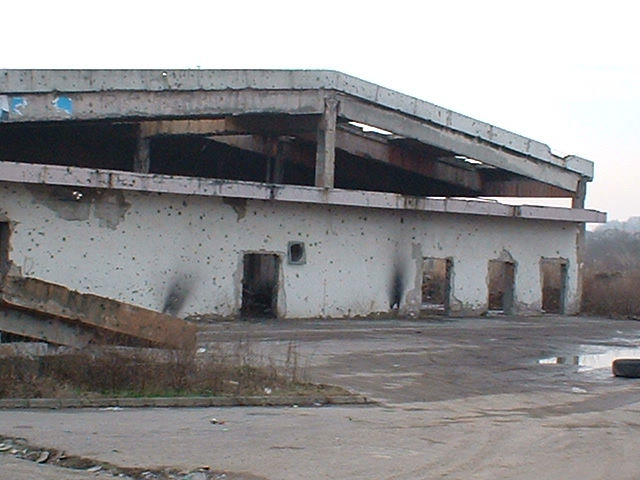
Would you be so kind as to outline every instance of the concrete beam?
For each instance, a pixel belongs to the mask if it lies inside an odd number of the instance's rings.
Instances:
[[[142,136],[147,137],[159,135],[198,135],[211,136],[220,135],[269,134],[288,135],[306,132],[315,132],[317,128],[319,115],[275,115],[245,115],[233,117],[210,119],[166,120],[147,120],[139,123]]]
[[[315,184],[317,187],[330,188],[334,188],[335,166],[336,132],[338,109],[338,101],[334,98],[327,98],[325,101],[325,106],[321,117],[318,123],[317,136],[317,144],[315,174]]]
[[[0,302],[5,306],[57,318],[63,321],[80,326],[110,333],[121,334],[145,340],[153,344],[173,348],[192,348],[195,344],[196,326],[180,319],[164,314],[96,295],[74,291],[62,286],[34,278],[8,276],[3,277],[0,294]]]
[[[473,191],[480,192],[482,188],[482,179],[478,173],[468,168],[463,169],[428,157],[412,150],[396,146],[382,139],[376,140],[372,138],[360,135],[348,130],[338,129],[336,139],[336,148],[354,155],[372,159],[399,167],[433,179]]]
[[[37,316],[24,311],[14,310],[4,307],[0,307],[0,331],[37,339],[50,343],[81,348],[96,340],[96,335],[87,329],[85,329],[78,325],[72,325],[55,318]]]
[[[519,155],[509,150],[503,149],[497,149],[489,143],[477,138],[473,138],[450,128],[427,124],[419,120],[410,118],[394,111],[382,109],[370,104],[348,97],[339,97],[341,105],[340,116],[350,121],[360,122],[380,128],[401,136],[408,138],[471,158],[475,159],[483,163],[552,185],[565,190],[574,191],[578,188],[578,182],[582,177],[578,174],[567,170],[555,164],[543,162],[530,156]]]
[[[535,207],[539,210],[524,210],[526,216],[514,207],[494,202],[466,199],[445,199],[426,197],[414,197],[391,193],[344,190],[290,185],[273,185],[263,183],[127,172],[60,166],[29,164],[13,162],[0,162],[0,181],[19,183],[43,184],[93,188],[170,193],[180,195],[196,195],[267,200],[376,208],[508,217],[535,219],[540,218],[571,222],[592,222],[601,223],[606,221],[606,214],[597,211],[577,209],[554,209],[550,219],[545,217],[545,209],[550,207]]]
[[[16,123],[44,121],[95,120],[107,119],[116,120],[166,119],[175,118],[206,118],[250,114],[288,114],[292,115],[319,114],[323,112],[326,92],[321,91],[225,90],[220,92],[202,91],[143,91],[139,92],[125,91],[71,93],[64,95],[57,93],[30,93],[10,98],[18,98],[27,106],[18,113],[5,112],[0,123]]]

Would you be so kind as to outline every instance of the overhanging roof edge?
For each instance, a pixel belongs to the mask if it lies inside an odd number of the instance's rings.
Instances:
[[[0,70],[0,94],[14,95],[19,94],[57,92],[101,92],[134,90],[153,91],[186,91],[199,90],[208,91],[236,89],[275,90],[303,90],[318,89],[331,90],[353,96],[399,112],[482,140],[490,144],[511,150],[579,174],[589,180],[593,179],[593,162],[576,156],[561,157],[554,155],[548,145],[511,132],[419,99],[337,71],[315,70],[6,70]]]

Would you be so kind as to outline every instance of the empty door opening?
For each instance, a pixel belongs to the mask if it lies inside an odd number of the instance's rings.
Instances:
[[[252,253],[244,255],[243,264],[242,297],[241,315],[247,317],[264,317],[275,318],[277,314],[278,281],[280,260],[277,254],[262,254]]]
[[[542,288],[542,310],[546,313],[555,313],[559,314],[564,313],[565,294],[566,286],[567,266],[566,261],[559,259],[542,259],[541,264]]]
[[[506,313],[512,313],[514,300],[515,274],[515,267],[514,263],[500,260],[489,260],[489,291],[488,306],[489,310],[498,311]]]
[[[442,313],[447,314],[449,311],[451,282],[452,262],[451,258],[444,258],[426,257],[423,259],[422,280],[422,294],[421,307],[422,311],[436,313]]]
[[[8,273],[10,265],[9,255],[10,245],[10,228],[8,222],[0,222],[0,276],[3,276]]]

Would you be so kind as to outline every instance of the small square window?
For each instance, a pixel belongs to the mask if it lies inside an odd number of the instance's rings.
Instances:
[[[289,241],[288,244],[287,254],[288,256],[288,264],[300,265],[306,263],[306,258],[305,247],[304,242],[296,241]]]

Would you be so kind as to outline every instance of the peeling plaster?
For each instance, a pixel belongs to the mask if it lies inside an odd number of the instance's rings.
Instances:
[[[127,211],[132,206],[126,202],[122,191],[110,190],[100,190],[95,197],[94,214],[99,220],[99,226],[108,228],[115,229],[123,219]]]
[[[95,194],[95,190],[89,190],[86,195],[79,195],[79,191],[72,187],[48,187],[37,185],[26,185],[25,187],[31,194],[35,204],[43,205],[52,211],[60,218],[70,221],[84,221],[89,219],[92,199]]]
[[[222,201],[226,204],[232,207],[236,213],[237,217],[237,222],[239,222],[246,216],[247,206],[247,199],[239,198],[231,198],[223,197]]]

